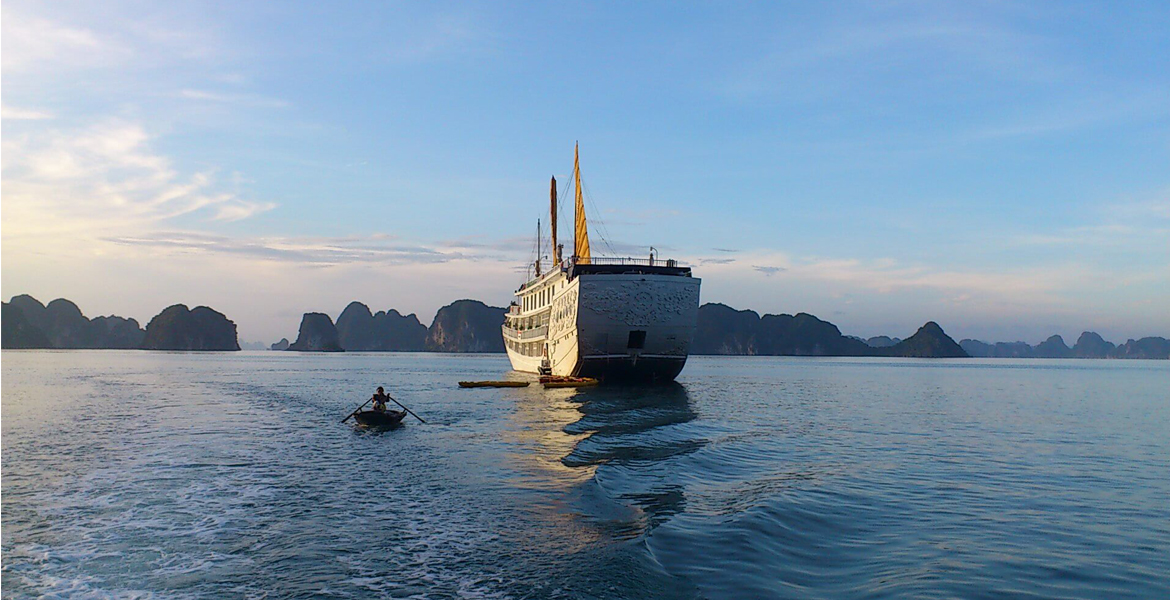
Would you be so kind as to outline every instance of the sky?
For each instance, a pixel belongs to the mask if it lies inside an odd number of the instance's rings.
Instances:
[[[812,2],[698,3],[35,2],[6,0],[0,8],[2,294],[71,299],[89,316],[116,314],[146,322],[169,304],[210,305],[237,322],[241,341],[292,339],[304,311],[338,314],[351,300],[416,314],[427,325],[438,308],[460,297],[506,305],[533,253],[538,218],[548,230],[548,177],[568,182],[575,143],[579,143],[595,254],[675,257],[703,278],[701,300],[769,313],[813,313],[852,335],[907,336],[932,319],[955,338],[1037,342],[1058,333],[1070,343],[1085,329],[1116,342],[1149,335],[1170,336],[1170,4],[1163,2]],[[561,239],[571,241],[567,205],[562,210]]]

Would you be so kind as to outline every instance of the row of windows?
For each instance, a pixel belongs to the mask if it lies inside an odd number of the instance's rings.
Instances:
[[[543,342],[517,342],[509,340],[506,340],[509,349],[519,354],[527,356],[542,356],[542,350]]]
[[[549,324],[550,313],[544,313],[525,318],[515,317],[506,317],[506,324],[510,327],[519,331],[525,331]]]
[[[521,298],[523,303],[522,307],[524,311],[534,310],[545,307],[552,302],[553,295],[555,290],[555,286],[551,286],[541,291]]]

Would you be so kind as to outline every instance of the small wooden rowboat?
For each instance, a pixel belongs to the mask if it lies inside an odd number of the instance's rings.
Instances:
[[[404,411],[398,411],[388,410],[383,412],[379,411],[369,410],[355,413],[353,416],[359,425],[366,427],[374,427],[391,428],[400,425],[407,413]]]
[[[594,378],[572,377],[542,377],[541,382],[545,388],[574,388],[595,386],[599,384],[599,380]]]
[[[531,383],[527,381],[459,381],[458,386],[465,388],[494,387],[500,388],[505,387],[512,388],[527,387]]]

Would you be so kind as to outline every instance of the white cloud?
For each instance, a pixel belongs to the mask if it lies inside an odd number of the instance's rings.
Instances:
[[[42,71],[57,66],[91,67],[111,64],[122,61],[132,54],[124,44],[87,28],[69,25],[10,9],[6,6],[3,11],[3,55],[0,61],[6,74],[16,71]]]
[[[181,216],[205,212],[205,218],[229,221],[242,219],[274,208],[274,203],[252,201],[220,188],[210,172],[183,174],[169,158],[151,150],[152,137],[140,123],[113,120],[80,130],[54,130],[8,138],[3,143],[4,204],[3,215],[6,249],[10,240],[68,235],[72,239],[88,239],[92,231],[108,232],[143,229]]]
[[[31,109],[19,108],[6,105],[0,106],[0,118],[8,120],[46,120],[54,118],[53,114],[46,111]]]

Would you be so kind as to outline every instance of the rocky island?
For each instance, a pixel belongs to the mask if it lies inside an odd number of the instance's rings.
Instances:
[[[1056,334],[1034,346],[1024,342],[988,343],[968,338],[956,343],[935,322],[928,322],[907,340],[879,335],[866,339],[844,335],[837,326],[807,313],[773,315],[735,309],[723,304],[710,303],[700,306],[691,355],[863,356],[942,357],[1170,359],[1170,341],[1162,337],[1147,337],[1115,345],[1094,332],[1084,331],[1071,348]],[[3,304],[2,347],[8,349],[140,349],[163,350],[239,350],[235,323],[211,308],[173,305],[152,319],[144,331],[135,319],[104,315],[88,320],[74,302],[59,298],[45,305],[29,295],[20,295]],[[373,312],[363,302],[350,302],[334,322],[326,313],[305,313],[295,342],[290,344],[287,338],[268,347],[272,350],[312,352],[367,351],[377,352],[418,351],[476,353],[504,351],[500,329],[506,309],[464,298],[439,309],[428,328],[413,314],[404,315],[395,309]]]
[[[952,338],[948,336],[938,324],[932,321],[923,325],[914,335],[891,346],[874,349],[875,355],[920,358],[965,358],[969,356]]]
[[[42,330],[34,326],[25,316],[21,309],[6,302],[1,304],[0,317],[2,324],[2,334],[0,334],[0,345],[6,349],[26,349],[49,348],[53,347]]]
[[[807,313],[792,315],[766,315],[762,317],[750,310],[736,310],[725,305],[708,303],[700,307],[697,327],[691,354],[795,356],[855,356],[950,357],[966,357],[967,353],[934,322],[928,322],[913,336],[905,340],[887,337],[875,338],[878,346],[873,346],[858,338],[843,335],[837,326]]]
[[[191,309],[182,304],[176,304],[165,309],[148,323],[141,348],[151,350],[160,350],[239,351],[236,325],[221,313],[205,306],[201,306]]]
[[[306,352],[343,352],[344,350],[339,341],[338,331],[330,317],[324,313],[312,312],[303,315],[296,341],[287,347],[287,351]]]
[[[7,323],[9,313],[22,315],[24,328],[30,327],[38,332],[35,340],[25,337],[26,342],[37,344],[24,347],[37,348],[79,349],[110,348],[130,349],[139,347],[144,337],[144,332],[137,321],[116,316],[98,317],[92,320],[86,318],[76,304],[66,299],[60,298],[53,300],[46,306],[28,294],[12,297],[4,317]],[[23,325],[19,321],[13,325]]]
[[[1022,341],[1012,342],[1001,342],[993,344],[971,339],[964,339],[958,343],[972,356],[983,358],[1063,358],[1100,359],[1106,358],[1123,359],[1170,359],[1170,340],[1160,337],[1147,337],[1136,340],[1131,339],[1119,346],[1105,340],[1095,332],[1085,331],[1079,337],[1076,343],[1069,349],[1061,336],[1055,335],[1035,346]]]
[[[350,303],[337,319],[336,326],[341,347],[348,351],[422,351],[426,349],[428,330],[413,313],[404,317],[397,310],[379,311],[374,315],[365,304],[356,301]]]
[[[477,300],[463,299],[439,309],[428,331],[426,349],[430,351],[472,353],[501,352],[505,351],[501,330],[506,309],[498,307],[491,307]]]

